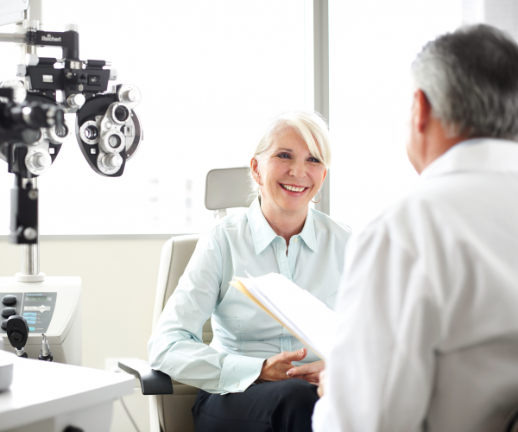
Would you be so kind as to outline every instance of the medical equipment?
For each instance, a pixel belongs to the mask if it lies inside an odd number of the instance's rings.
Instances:
[[[15,173],[16,181],[11,198],[11,227],[10,242],[18,244],[37,244],[38,238],[37,206],[38,198],[36,179],[50,168],[71,131],[70,123],[64,120],[64,113],[76,114],[76,138],[83,154],[91,168],[100,175],[117,178],[123,174],[126,162],[135,154],[143,138],[140,121],[134,109],[140,102],[142,96],[136,86],[125,84],[116,85],[111,93],[107,91],[109,81],[117,78],[116,70],[106,68],[111,64],[103,60],[89,60],[83,61],[79,59],[79,35],[77,25],[67,25],[64,32],[51,32],[40,30],[40,10],[30,19],[23,19],[23,29],[20,25],[20,33],[0,34],[0,42],[11,42],[20,44],[25,55],[25,64],[18,65],[17,74],[22,80],[7,80],[0,85],[0,157],[7,162],[9,172]],[[37,56],[37,47],[61,47],[63,59]],[[21,6],[26,7],[29,3],[21,0]],[[6,15],[0,8],[0,18]],[[11,20],[20,24],[20,18]],[[26,18],[27,12],[26,8],[22,16]]]
[[[134,85],[120,84],[107,91],[109,82],[117,79],[117,72],[104,60],[79,60],[79,35],[77,25],[67,24],[64,32],[45,31],[40,27],[42,0],[11,0],[0,5],[0,25],[17,24],[17,31],[12,34],[0,34],[0,42],[12,42],[20,45],[25,61],[16,68],[19,79],[5,81],[0,84],[0,158],[7,162],[9,172],[15,175],[15,184],[11,192],[11,221],[9,241],[22,246],[22,271],[13,278],[0,278],[0,339],[4,339],[4,349],[9,351],[9,343],[18,356],[81,365],[81,280],[73,277],[46,277],[39,269],[38,187],[37,178],[49,169],[56,159],[65,140],[70,136],[72,127],[65,114],[75,115],[75,135],[84,157],[95,172],[106,177],[118,177],[122,175],[127,161],[134,155],[143,139],[143,134],[140,121],[134,110],[141,100],[140,90]],[[62,58],[39,57],[37,47],[59,47],[62,51]]]
[[[10,343],[15,349],[16,354],[20,357],[28,357],[24,350],[26,343],[28,338],[29,330],[27,322],[25,318],[19,315],[11,315],[6,322],[5,329]]]
[[[53,361],[53,356],[51,352],[50,351],[50,347],[47,338],[45,334],[42,334],[42,342],[40,355],[38,357],[39,360],[48,361]]]
[[[8,340],[9,322],[13,316],[22,316],[27,323],[28,331],[27,339],[24,345],[24,352],[32,359],[49,356],[42,345],[48,344],[53,357],[53,361],[70,364],[81,365],[82,350],[81,289],[81,279],[77,277],[46,277],[40,282],[21,282],[11,277],[0,277],[0,305],[1,323],[0,336],[4,336],[4,350],[15,352],[21,349]],[[41,335],[45,334],[45,343]]]

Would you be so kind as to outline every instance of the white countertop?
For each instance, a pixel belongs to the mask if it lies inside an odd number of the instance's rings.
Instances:
[[[133,392],[134,382],[133,376],[100,370],[57,363],[21,358],[14,358],[14,378],[10,389],[0,393],[0,431],[18,427],[48,418],[53,418],[68,412],[80,410],[114,400],[122,396]]]

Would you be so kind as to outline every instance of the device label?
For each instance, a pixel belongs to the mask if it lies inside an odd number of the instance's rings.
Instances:
[[[61,42],[62,37],[55,37],[50,34],[46,35],[44,35],[41,37],[42,41],[49,42]]]

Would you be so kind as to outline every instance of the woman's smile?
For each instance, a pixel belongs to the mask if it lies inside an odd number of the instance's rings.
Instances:
[[[279,183],[280,186],[290,195],[296,196],[300,196],[309,188],[305,186],[294,185],[292,184]]]

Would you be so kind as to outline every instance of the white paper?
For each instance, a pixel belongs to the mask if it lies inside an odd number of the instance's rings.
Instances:
[[[248,290],[258,300],[275,316],[298,337],[309,344],[311,349],[324,359],[328,356],[338,324],[338,315],[321,301],[308,292],[302,289],[281,274],[272,273],[261,277],[253,278],[237,278]]]

